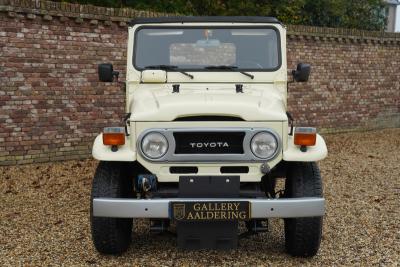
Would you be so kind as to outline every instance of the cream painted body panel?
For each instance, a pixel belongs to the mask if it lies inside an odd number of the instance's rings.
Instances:
[[[110,146],[103,146],[101,133],[95,140],[92,153],[94,158],[103,161],[138,161],[151,172],[156,175],[159,182],[178,182],[180,174],[171,174],[169,170],[170,166],[198,166],[198,175],[221,175],[220,166],[249,166],[249,173],[239,175],[241,182],[259,182],[263,175],[260,169],[262,162],[213,162],[209,163],[189,162],[181,163],[151,162],[143,158],[137,151],[137,137],[142,132],[151,128],[221,128],[225,127],[246,128],[270,128],[274,130],[280,135],[282,143],[282,149],[274,159],[267,162],[271,169],[281,161],[317,161],[326,157],[327,151],[324,140],[318,134],[316,146],[308,148],[307,152],[301,152],[298,146],[294,145],[292,136],[288,135],[288,119],[286,115],[287,105],[287,83],[286,30],[282,25],[257,23],[256,26],[265,25],[276,27],[280,33],[281,49],[281,67],[275,71],[248,72],[254,76],[254,80],[238,72],[226,71],[209,71],[205,72],[187,71],[195,77],[192,79],[178,72],[170,71],[146,71],[142,72],[134,68],[133,64],[134,32],[140,25],[129,27],[126,81],[126,112],[131,114],[129,131],[130,135],[126,139],[126,144],[119,147],[118,151],[112,152]],[[231,116],[240,118],[245,121],[220,121],[216,122],[204,121],[173,121],[180,117],[204,115]],[[163,23],[162,26],[213,26],[217,25],[226,26],[255,26],[251,23]],[[172,93],[172,84],[180,84],[180,93]],[[243,93],[236,93],[235,84],[243,84]],[[160,26],[157,24],[146,24],[146,26]]]
[[[276,27],[280,34],[281,60],[281,65],[279,69],[275,71],[262,71],[258,72],[254,71],[249,73],[254,75],[254,80],[238,72],[226,71],[208,71],[204,72],[194,71],[187,72],[195,77],[192,79],[179,72],[171,71],[166,71],[166,85],[178,84],[185,85],[183,84],[199,85],[203,83],[213,84],[217,87],[219,83],[229,83],[233,86],[238,83],[243,84],[274,84],[276,89],[279,91],[286,107],[287,91],[286,34],[286,28],[279,24],[257,23],[258,24],[246,23],[163,23],[162,26],[177,26],[181,27],[186,26],[247,26],[269,26]],[[133,58],[134,38],[136,29],[144,25],[136,25],[129,28],[127,62],[126,87],[126,111],[131,112],[130,108],[135,97],[134,92],[138,89],[148,87],[145,85],[152,85],[155,87],[153,83],[157,83],[158,88],[162,88],[159,80],[155,81],[150,81],[147,83],[143,83],[142,72],[134,68],[133,63]],[[146,24],[146,26],[161,26],[158,24]],[[148,74],[145,74],[147,79]]]
[[[295,145],[293,136],[288,136],[287,149],[283,153],[283,160],[287,161],[291,161],[310,162],[319,161],[326,158],[328,151],[324,140],[318,133],[315,146],[308,147],[306,152],[301,151],[299,146]]]
[[[125,141],[125,145],[121,146],[118,147],[118,151],[115,152],[111,151],[111,147],[103,144],[102,135],[103,134],[99,134],[96,138],[93,145],[92,152],[92,156],[96,159],[102,161],[135,161],[136,159],[136,149],[132,149],[131,142],[131,140],[128,136]]]
[[[206,115],[229,116],[234,116],[249,121],[286,121],[287,117],[285,111],[285,99],[281,92],[272,84],[247,84],[243,85],[243,93],[236,93],[235,84],[205,84],[181,84],[179,93],[172,93],[172,84],[139,84],[132,94],[130,106],[129,110],[132,114],[131,121],[172,121],[181,117]]]
[[[167,80],[167,72],[162,70],[143,70],[141,74],[141,82],[144,83],[165,83]]]

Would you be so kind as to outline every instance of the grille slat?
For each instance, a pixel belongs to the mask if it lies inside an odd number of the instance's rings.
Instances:
[[[245,132],[174,132],[173,135],[174,136],[176,145],[175,150],[175,154],[244,154],[243,143]]]

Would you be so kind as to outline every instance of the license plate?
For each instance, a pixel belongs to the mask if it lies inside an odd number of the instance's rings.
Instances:
[[[171,218],[180,221],[223,221],[246,220],[250,219],[251,216],[250,211],[250,202],[246,201],[214,201],[200,202],[192,201],[188,202],[180,201],[178,202],[171,202]]]

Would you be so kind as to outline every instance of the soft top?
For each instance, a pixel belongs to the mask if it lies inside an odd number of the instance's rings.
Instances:
[[[175,23],[196,22],[228,22],[251,23],[275,23],[280,24],[279,20],[273,17],[259,16],[172,16],[170,17],[151,17],[136,18],[131,20],[128,25],[132,26],[138,24],[161,23]]]

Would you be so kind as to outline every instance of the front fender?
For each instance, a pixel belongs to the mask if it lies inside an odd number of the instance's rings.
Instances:
[[[318,161],[323,159],[327,156],[328,152],[327,151],[327,147],[323,138],[318,134],[317,134],[315,146],[307,147],[307,152],[301,152],[300,147],[294,144],[294,136],[288,136],[288,144],[287,148],[283,153],[283,161],[290,161],[311,162]]]
[[[117,151],[115,152],[112,151],[110,146],[104,145],[103,142],[102,138],[102,134],[99,134],[96,138],[93,145],[92,152],[92,156],[96,159],[102,161],[135,161],[136,159],[136,151],[132,151],[129,138],[125,138],[125,145],[121,146],[119,146]]]

